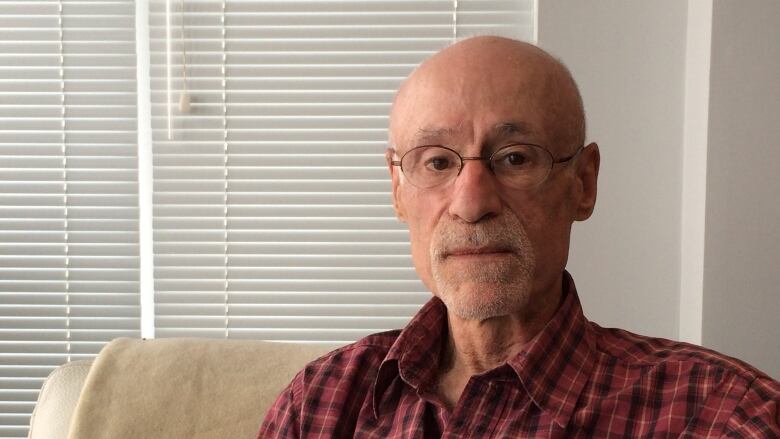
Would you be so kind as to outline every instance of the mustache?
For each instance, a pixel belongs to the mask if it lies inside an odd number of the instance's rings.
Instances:
[[[478,251],[505,251],[517,253],[523,253],[525,240],[521,238],[526,236],[525,230],[516,219],[505,217],[498,217],[485,222],[473,224],[458,222],[450,222],[440,223],[436,230],[431,245],[431,253],[434,259],[442,260],[454,253],[471,250]]]

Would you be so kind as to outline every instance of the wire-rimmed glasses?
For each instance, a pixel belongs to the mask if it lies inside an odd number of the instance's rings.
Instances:
[[[464,157],[454,150],[440,145],[426,145],[416,147],[408,151],[398,160],[392,160],[391,165],[400,167],[404,175],[412,185],[424,189],[436,187],[453,181],[460,173],[466,160],[487,161],[491,171],[502,184],[518,189],[526,189],[540,184],[547,179],[554,166],[571,161],[580,154],[584,147],[580,146],[574,154],[556,160],[550,151],[538,145],[532,144],[518,143],[505,146],[492,153],[490,157]]]

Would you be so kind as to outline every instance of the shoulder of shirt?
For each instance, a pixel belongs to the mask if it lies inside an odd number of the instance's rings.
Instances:
[[[698,345],[656,337],[643,336],[619,328],[603,328],[589,321],[590,328],[595,335],[596,349],[600,354],[612,358],[627,367],[644,368],[650,368],[664,364],[683,363],[717,369],[730,375],[737,375],[749,383],[757,379],[773,381],[769,376],[752,366],[740,360]]]
[[[377,366],[382,362],[393,344],[401,332],[400,330],[392,330],[383,332],[372,334],[357,341],[338,348],[308,363],[302,372],[315,372],[335,368],[346,367],[349,363],[357,361],[364,361],[375,362]]]

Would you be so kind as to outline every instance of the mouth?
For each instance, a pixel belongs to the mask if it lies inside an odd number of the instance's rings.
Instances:
[[[451,250],[445,253],[445,258],[450,257],[461,257],[465,258],[468,257],[472,258],[479,257],[490,257],[511,255],[513,252],[506,248],[500,247],[480,247],[476,248],[459,248]]]

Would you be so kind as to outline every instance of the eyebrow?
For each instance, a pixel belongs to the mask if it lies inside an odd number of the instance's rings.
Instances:
[[[493,131],[499,136],[524,135],[529,135],[535,133],[528,124],[521,122],[505,122],[497,124],[493,127]]]
[[[455,130],[451,128],[421,128],[417,130],[417,132],[412,139],[413,142],[418,143],[433,140],[437,140],[446,137],[453,137],[455,134]]]

